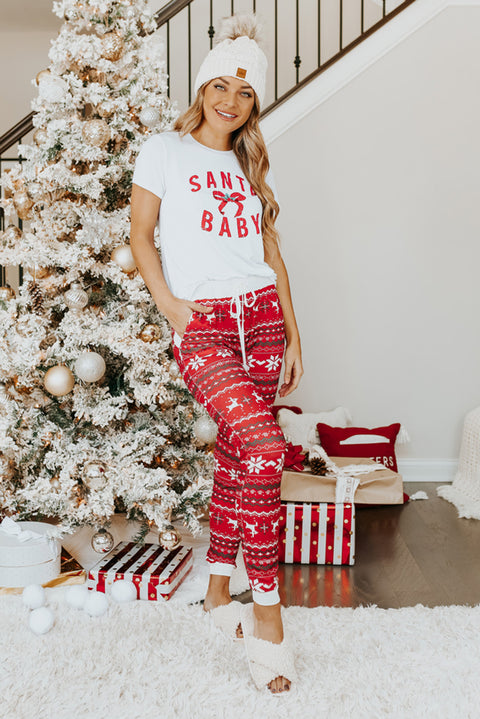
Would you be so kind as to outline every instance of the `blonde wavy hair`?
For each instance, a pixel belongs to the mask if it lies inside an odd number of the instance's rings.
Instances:
[[[267,149],[259,124],[260,108],[258,99],[255,93],[255,100],[248,120],[232,134],[232,148],[248,181],[260,199],[263,210],[261,226],[264,246],[266,252],[279,246],[281,240],[274,225],[279,212],[279,206],[275,199],[273,192],[265,179],[270,166]],[[203,107],[205,83],[199,88],[195,100],[185,112],[176,120],[173,129],[183,136],[197,129],[204,119]]]

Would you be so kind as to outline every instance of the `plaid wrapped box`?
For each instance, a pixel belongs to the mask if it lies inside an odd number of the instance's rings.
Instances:
[[[353,565],[355,558],[355,506],[350,503],[320,503],[282,502],[281,509],[280,527],[279,561],[285,563],[322,564],[344,564]]]
[[[118,579],[127,579],[135,583],[137,590],[137,598],[154,601],[163,599],[168,601],[193,567],[193,556],[192,549],[180,545],[171,551],[164,549],[158,544],[151,543],[139,544],[132,542],[120,542],[107,554],[98,561],[88,572],[87,584],[89,589],[109,594],[114,581]]]

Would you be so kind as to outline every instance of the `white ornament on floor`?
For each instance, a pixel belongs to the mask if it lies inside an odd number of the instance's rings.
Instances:
[[[65,597],[67,604],[73,608],[78,609],[83,609],[85,605],[89,592],[87,587],[84,583],[83,585],[74,585],[67,588],[65,593]]]
[[[132,581],[123,579],[125,580],[117,580],[113,583],[110,594],[115,601],[120,603],[129,602],[137,600],[137,590],[135,585]]]
[[[35,634],[40,635],[47,633],[52,627],[54,623],[54,615],[52,611],[49,607],[43,606],[32,610],[29,616],[29,627]]]
[[[426,492],[419,490],[414,494],[410,495],[409,499],[412,500],[416,500],[429,499],[429,498]]]
[[[45,605],[46,598],[44,589],[42,585],[36,584],[30,584],[23,589],[22,595],[22,599],[23,603],[27,608],[32,609],[36,609]]]
[[[88,596],[85,602],[84,608],[87,614],[93,617],[101,616],[107,611],[108,607],[108,600],[105,594],[100,592],[90,591]]]

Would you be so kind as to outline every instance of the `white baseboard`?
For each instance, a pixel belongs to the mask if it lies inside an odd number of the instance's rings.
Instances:
[[[404,482],[436,482],[449,483],[453,481],[457,470],[458,461],[451,459],[398,459],[398,472],[402,475]]]
[[[273,141],[335,93],[406,38],[449,6],[480,6],[480,0],[417,0],[336,62],[325,72],[319,75],[263,119],[260,124],[267,145]]]

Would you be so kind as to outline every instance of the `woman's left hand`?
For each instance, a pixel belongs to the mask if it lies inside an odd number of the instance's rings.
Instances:
[[[287,345],[285,353],[284,362],[285,366],[284,381],[279,390],[279,397],[285,397],[296,389],[303,374],[304,374],[301,356],[301,351],[299,342],[292,342]]]

